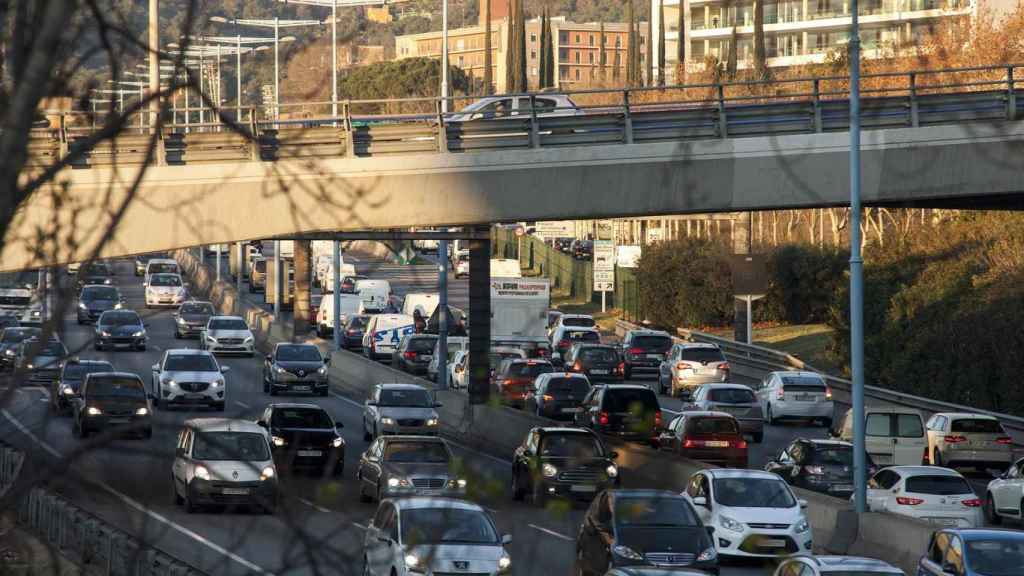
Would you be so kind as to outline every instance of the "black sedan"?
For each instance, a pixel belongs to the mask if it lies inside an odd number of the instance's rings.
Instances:
[[[681,496],[672,492],[652,490],[608,490],[598,495],[584,517],[577,539],[577,573],[587,575],[604,574],[610,569],[628,566],[655,566],[667,568],[698,569],[711,574],[718,574],[718,556],[712,537],[690,504]]]
[[[772,460],[765,465],[765,470],[779,475],[789,484],[809,490],[847,499],[853,492],[853,447],[851,443],[835,440],[801,438],[794,441]],[[868,454],[867,461],[869,478],[875,471],[875,465]]]
[[[50,403],[51,411],[56,414],[63,414],[69,411],[72,401],[80,396],[81,385],[88,374],[102,372],[111,372],[115,370],[112,364],[106,361],[98,360],[87,360],[71,359],[64,363],[59,377],[55,382],[50,395]]]
[[[200,333],[206,326],[210,318],[217,314],[211,302],[197,301],[189,301],[182,304],[174,315],[175,325],[175,338],[198,337]]]
[[[549,497],[561,497],[588,502],[601,490],[619,485],[620,481],[618,468],[614,463],[617,453],[608,451],[598,435],[588,430],[564,428],[538,428],[531,429],[522,445],[514,453],[512,475],[512,493],[514,499],[520,500],[527,494],[531,495],[534,504],[543,507]]]
[[[330,357],[321,356],[318,346],[308,344],[278,343],[272,353],[266,356],[263,370],[264,392],[273,396],[282,391],[309,392],[324,396],[328,396],[328,368]]]
[[[12,369],[15,365],[20,346],[23,341],[38,337],[41,333],[41,329],[34,327],[14,327],[5,327],[0,334],[0,369]]]
[[[106,285],[88,285],[83,287],[79,294],[77,312],[77,321],[79,325],[96,321],[103,312],[121,308],[124,301],[117,287]]]
[[[122,310],[105,311],[97,321],[95,330],[94,349],[99,350],[121,346],[140,351],[146,351],[147,341],[146,325],[138,313],[132,310]]]
[[[106,262],[93,262],[88,265],[82,265],[79,269],[76,275],[76,287],[80,290],[87,285],[109,285],[113,284],[114,278],[113,272]]]
[[[291,404],[279,403],[269,405],[257,421],[257,425],[267,429],[270,434],[273,458],[278,468],[293,472],[303,470],[330,476],[340,476],[343,472],[345,449],[346,443],[337,430],[344,428],[340,422],[336,423],[324,409],[314,404]]]
[[[586,375],[591,382],[604,381],[618,382],[624,379],[624,366],[618,349],[610,345],[595,343],[580,343],[575,344],[564,357],[564,367],[567,372],[572,372]]]
[[[344,326],[341,335],[341,347],[350,350],[361,350],[364,333],[370,319],[370,315],[351,315]]]
[[[79,397],[72,401],[72,411],[74,419],[73,430],[74,435],[83,439],[93,432],[98,432],[108,428],[118,428],[128,432],[133,432],[144,438],[152,437],[151,409],[142,380],[136,374],[123,372],[101,372],[87,375],[82,385]]]

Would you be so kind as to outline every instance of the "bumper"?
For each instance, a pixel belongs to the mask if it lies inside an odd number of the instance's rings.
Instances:
[[[284,447],[275,447],[273,451],[274,462],[288,470],[329,470],[340,475],[344,462],[344,447],[340,448],[328,447],[313,448],[293,450],[286,446]],[[299,453],[309,453],[311,450],[321,454],[313,456],[301,455]]]
[[[32,370],[27,375],[27,381],[33,383],[52,383],[57,381],[60,376],[60,370]]]
[[[406,372],[411,374],[420,375],[426,375],[430,364],[426,363],[402,362],[400,368]]]
[[[570,421],[574,420],[577,413],[582,412],[582,408],[570,407],[562,407],[558,406],[542,405],[539,409],[541,416],[555,420],[566,420]],[[564,410],[572,410],[566,413]]]
[[[297,379],[293,380],[281,380],[275,379],[270,382],[270,387],[275,390],[280,391],[311,392],[318,392],[326,390],[329,385],[326,377],[313,380],[308,379],[302,380]]]
[[[178,307],[186,300],[186,296],[174,297],[169,297],[146,295],[145,298],[145,305],[151,307]]]
[[[728,373],[704,374],[693,374],[689,371],[682,373],[676,370],[673,375],[675,390],[691,389],[704,384],[715,383],[725,383],[728,379]]]
[[[625,367],[632,372],[644,372],[657,373],[660,369],[662,359],[648,359],[636,358],[638,359],[628,360],[628,359],[624,361]]]
[[[811,419],[822,418],[832,418],[834,413],[834,406],[833,401],[821,402],[772,401],[771,405],[773,418],[807,418]]]
[[[720,556],[772,558],[807,555],[811,555],[813,546],[811,530],[801,534],[794,534],[782,531],[754,531],[749,529],[741,533],[732,532],[724,530],[717,530],[713,536]]]
[[[564,498],[570,500],[591,501],[597,494],[606,489],[610,489],[618,487],[619,483],[615,480],[610,480],[594,483],[584,483],[574,484],[570,482],[556,480],[542,479],[538,481],[539,483],[539,489],[548,496]]]
[[[214,354],[243,354],[250,355],[254,354],[254,342],[239,344],[224,344],[212,342],[207,340],[204,348]]]
[[[362,349],[362,337],[361,335],[358,337],[353,337],[351,338],[346,336],[342,338],[342,345],[347,349]]]
[[[219,405],[225,403],[225,391],[221,388],[214,390],[210,389],[202,392],[189,392],[178,389],[173,389],[163,388],[161,392],[162,401],[167,404],[210,406]]]
[[[420,426],[386,425],[381,424],[380,427],[380,433],[384,435],[418,435],[437,436],[439,433],[439,426],[428,426],[424,425]]]
[[[627,429],[603,427],[598,426],[594,429],[599,433],[629,441],[638,441],[643,442],[656,441],[660,433],[656,430],[639,431]]]
[[[951,449],[947,448],[942,454],[943,462],[948,465],[977,466],[984,466],[989,468],[1006,469],[1013,461],[1012,451],[956,449]]]
[[[147,341],[147,337],[98,337],[95,342],[99,345],[105,347],[114,347],[123,346],[131,348],[142,347],[146,345]]]
[[[622,382],[624,379],[624,375],[614,371],[610,371],[606,374],[596,374],[592,371],[585,372],[585,374],[591,382]]]
[[[823,478],[811,476],[805,476],[799,483],[804,489],[845,499],[849,498],[853,492],[853,481],[852,477],[848,482],[839,482],[827,480]]]
[[[974,508],[960,513],[940,512],[930,512],[924,511],[910,516],[937,526],[944,527],[972,528],[984,526],[984,520],[982,516],[982,512],[980,508]]]
[[[719,466],[724,467],[738,468],[742,469],[747,467],[748,463],[747,450],[704,448],[706,449],[684,449],[680,454],[685,458]]]
[[[187,324],[176,323],[176,330],[180,335],[185,336],[198,336],[205,327],[204,325],[191,324]]]
[[[152,428],[150,416],[139,416],[135,415],[123,416],[113,416],[105,414],[94,416],[83,416],[81,423],[83,430],[94,431],[111,428],[129,428],[139,431],[153,430]]]
[[[422,496],[437,497],[464,498],[466,494],[466,488],[441,488],[437,489],[409,487],[392,487],[384,485],[381,489],[383,498],[410,497]]]
[[[242,505],[271,506],[276,502],[277,494],[277,482],[272,480],[265,481],[247,482],[204,481],[197,478],[192,480],[188,487],[190,500],[201,505]]]

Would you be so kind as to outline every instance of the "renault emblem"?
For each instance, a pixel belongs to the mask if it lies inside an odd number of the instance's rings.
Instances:
[[[232,472],[232,478],[236,480],[237,480],[239,476],[237,470]]]
[[[304,370],[299,370],[298,372],[298,376],[300,377],[304,377],[306,373],[305,372]]]
[[[467,561],[453,561],[453,564],[456,570],[468,570],[469,566],[469,562]]]

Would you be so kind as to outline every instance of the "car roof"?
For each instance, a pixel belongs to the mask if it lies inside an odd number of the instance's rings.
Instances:
[[[708,383],[700,385],[703,387],[714,390],[731,389],[740,389],[745,390],[752,391],[751,386],[743,384],[729,383]]]
[[[581,318],[586,318],[593,319],[593,316],[588,314],[582,314],[562,313],[561,318],[562,320],[566,319]]]
[[[167,355],[192,355],[197,356],[201,355],[206,356],[212,356],[212,353],[210,351],[198,349],[188,348],[173,348],[166,351]]]
[[[801,437],[794,440],[817,446],[839,446],[852,448],[852,443],[844,441],[833,439],[809,438]]]
[[[582,428],[552,426],[550,427],[538,427],[537,430],[541,433],[546,435],[549,434],[574,434],[591,436],[595,436],[595,433],[588,429]]]
[[[649,387],[645,385],[629,384],[609,384],[602,387],[610,391],[613,390],[621,390],[625,389],[632,390],[641,390],[653,392]]]
[[[175,259],[167,258],[151,258],[150,260],[149,258],[149,263],[170,263],[177,264],[177,261]]]
[[[884,574],[904,574],[899,569],[881,560],[865,557],[849,556],[827,555],[809,557],[826,573],[834,571],[849,571],[876,572]]]
[[[420,509],[443,508],[484,512],[483,508],[477,504],[464,500],[450,498],[436,497],[412,497],[396,499],[391,501],[399,511],[403,510]]]
[[[940,412],[933,415],[936,416],[943,416],[953,420],[960,419],[976,419],[993,420],[998,421],[998,418],[990,415],[964,412]]]
[[[712,343],[696,342],[685,342],[680,344],[684,348],[696,348],[715,349],[719,349],[718,345]]]
[[[268,406],[274,409],[282,408],[299,409],[314,409],[312,410],[326,411],[323,407],[317,404],[311,403],[287,402],[283,402],[281,403],[273,403]]]
[[[567,372],[562,372],[557,371],[553,372],[545,373],[538,375],[538,379],[542,378],[546,379],[561,378],[572,378],[589,381],[586,375],[581,373]]]
[[[81,287],[83,291],[90,288],[110,288],[117,289],[118,287],[113,285],[107,284],[86,284]]]
[[[184,422],[184,426],[190,428],[200,431],[207,432],[223,432],[227,431],[238,432],[250,432],[264,434],[265,430],[251,421],[234,418],[224,418],[212,417],[210,418],[197,418],[189,419]]]
[[[761,470],[745,469],[725,469],[717,468],[715,469],[707,469],[702,471],[716,478],[754,478],[778,480],[779,476],[777,474]]]
[[[212,302],[205,300],[199,300],[191,299],[182,303],[182,306],[191,304],[196,305],[194,304],[205,305],[211,305],[212,307]]]
[[[627,332],[635,336],[640,336],[644,335],[649,336],[667,336],[671,337],[667,331],[646,329],[634,329]]]
[[[645,498],[658,497],[676,499],[681,499],[684,497],[679,493],[667,490],[651,489],[610,489],[607,494],[614,499],[623,498]]]
[[[574,344],[576,346],[583,348],[615,348],[615,346],[606,343],[594,342],[581,341]]]
[[[699,417],[722,417],[731,419],[735,419],[734,416],[726,412],[720,411],[698,410],[687,410],[678,414],[688,418]]]
[[[1024,532],[1013,529],[985,528],[948,528],[941,531],[956,533],[960,535],[967,541],[996,538],[1007,538],[1015,540],[1024,540]]]
[[[439,443],[447,445],[447,443],[443,438],[436,436],[415,435],[411,434],[407,434],[403,435],[383,435],[380,437],[384,443],[388,443],[396,441],[434,443]]]
[[[405,383],[379,383],[378,385],[385,390],[426,390],[426,388],[422,386],[417,384]]]
[[[293,347],[311,347],[319,349],[316,344],[311,343],[307,342],[279,342],[275,344],[275,348],[286,347],[284,346]]]
[[[112,363],[106,360],[98,359],[78,359],[74,360],[69,360],[64,364],[67,365],[77,364],[84,365],[97,365],[104,364],[112,366]]]
[[[824,380],[823,375],[810,371],[806,371],[793,370],[789,371],[773,371],[771,374],[777,375],[781,377],[783,376],[798,377],[812,377]]]
[[[909,465],[904,466],[891,466],[884,468],[896,472],[903,476],[913,476],[920,475],[939,476],[962,477],[960,473],[954,470],[947,468],[935,466]]]
[[[123,378],[136,380],[142,385],[142,380],[140,376],[134,372],[120,371],[109,371],[107,372],[97,372],[91,373],[86,376],[87,379],[98,379],[110,377]]]
[[[245,321],[242,317],[239,316],[221,315],[210,316],[210,320],[240,320]]]

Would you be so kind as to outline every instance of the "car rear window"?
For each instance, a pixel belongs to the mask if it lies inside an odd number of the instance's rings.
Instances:
[[[589,383],[581,378],[553,378],[548,381],[546,390],[549,394],[556,395],[570,394],[581,397],[585,395],[590,389]]]
[[[906,492],[921,494],[942,495],[948,495],[973,494],[973,491],[966,481],[963,477],[953,476],[934,476],[922,475],[907,478],[905,482],[905,488]]]
[[[430,354],[434,350],[437,338],[421,337],[411,339],[409,343],[408,350],[413,352]]]
[[[903,438],[919,438],[924,436],[924,430],[920,416],[913,414],[896,414],[896,436]]]
[[[154,263],[150,262],[148,266],[149,274],[166,273],[177,273],[178,269],[177,265],[172,263]]]
[[[712,389],[708,397],[710,401],[714,402],[735,404],[752,403],[756,401],[752,391],[745,389]]]
[[[820,391],[826,387],[825,382],[820,378],[812,376],[781,376],[783,386],[788,390],[792,387],[793,391]]]
[[[998,420],[986,419],[957,419],[952,422],[951,427],[951,432],[968,433],[1001,434],[1005,433],[1002,427]]]
[[[64,366],[63,375],[63,380],[83,380],[87,374],[103,372],[113,372],[115,368],[109,363],[104,362],[98,363],[69,363]]]
[[[88,388],[88,394],[92,396],[112,396],[119,397],[140,398],[144,399],[146,396],[142,383],[138,380],[130,378],[105,377],[89,379]]]
[[[846,446],[819,446],[810,451],[808,461],[813,464],[853,466],[853,452],[852,447]]]
[[[369,316],[358,316],[350,318],[348,326],[351,328],[356,329],[362,329],[366,327],[369,322]]]
[[[687,424],[687,434],[693,435],[716,434],[739,434],[737,422],[733,418],[711,417],[699,417],[697,418],[690,418]]]
[[[600,337],[596,331],[588,330],[584,330],[578,331],[572,330],[568,330],[563,333],[563,338],[570,340],[592,342],[600,342]]]
[[[580,358],[584,360],[602,362],[618,362],[618,355],[614,349],[608,348],[586,348],[580,351]]]
[[[509,364],[508,373],[508,377],[534,378],[539,375],[545,373],[550,373],[554,371],[552,365],[546,362],[535,362],[531,363],[525,362],[517,362]]]
[[[589,317],[562,317],[562,324],[565,326],[594,327],[595,323],[594,319]]]
[[[663,352],[668,350],[671,346],[672,342],[670,338],[666,336],[637,336],[632,339],[631,346],[641,348],[650,351]]]
[[[613,388],[606,391],[604,401],[606,409],[611,412],[649,411],[660,410],[659,403],[653,391],[627,388]]]
[[[201,314],[214,315],[214,310],[212,304],[206,303],[189,303],[181,305],[181,314]]]
[[[724,356],[720,350],[716,348],[686,348],[681,351],[681,360],[685,361],[705,363],[714,362],[725,362]]]

